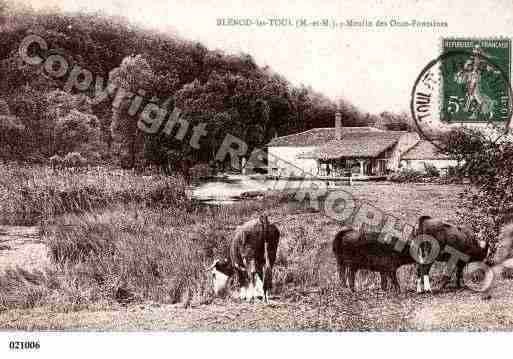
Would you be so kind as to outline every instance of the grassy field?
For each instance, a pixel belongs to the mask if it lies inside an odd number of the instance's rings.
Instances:
[[[121,176],[110,181],[108,192],[113,196],[108,203],[75,207],[74,211],[64,210],[47,215],[42,222],[40,239],[44,245],[37,248],[41,264],[24,268],[23,244],[16,247],[14,238],[9,239],[10,250],[0,251],[0,256],[9,251],[10,260],[0,264],[0,329],[70,329],[123,330],[127,329],[292,330],[394,330],[509,329],[512,319],[509,301],[511,282],[501,282],[490,300],[484,300],[478,292],[452,290],[432,295],[413,294],[413,267],[406,266],[398,270],[402,293],[380,291],[377,274],[359,271],[356,294],[339,288],[335,262],[331,250],[331,242],[341,224],[284,196],[271,196],[263,199],[218,206],[197,205],[182,197],[182,187],[168,185],[172,179]],[[267,213],[281,233],[271,305],[245,303],[230,299],[213,298],[205,268],[215,257],[226,255],[230,236],[236,226],[262,212]],[[455,215],[455,207],[461,187],[452,185],[363,183],[343,189],[352,192],[356,198],[370,202],[383,210],[414,224],[419,215],[427,214],[451,220]],[[132,184],[127,191],[139,194],[115,197],[128,182]],[[57,188],[63,193],[69,188],[82,191],[82,182],[77,180],[74,186]],[[90,179],[102,172],[73,174]],[[26,182],[31,190],[47,187]],[[9,208],[18,210],[13,200]],[[434,268],[435,281],[440,268]],[[173,201],[166,201],[167,196],[175,196]],[[59,176],[58,172],[47,176]]]

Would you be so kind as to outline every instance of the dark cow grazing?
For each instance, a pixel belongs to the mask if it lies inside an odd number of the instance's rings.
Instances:
[[[387,291],[387,279],[395,289],[400,290],[400,286],[397,277],[397,269],[403,265],[416,262],[409,254],[409,248],[406,244],[401,252],[397,252],[391,244],[384,243],[379,241],[379,233],[362,233],[355,230],[350,227],[344,227],[336,234],[333,244],[333,251],[337,260],[337,264],[340,278],[343,286],[348,279],[350,289],[354,291],[355,287],[355,277],[356,273],[359,269],[363,269],[380,272],[382,289]]]
[[[445,250],[447,246],[451,247],[468,256],[469,258],[468,262],[483,261],[487,257],[489,244],[483,241],[479,241],[472,229],[466,226],[458,226],[427,216],[422,216],[419,218],[416,235],[429,235],[436,239],[440,248],[439,254],[434,260],[444,262],[449,261],[451,254]],[[461,280],[464,267],[466,263],[460,260],[457,262],[456,275],[456,283],[457,287],[461,287]],[[423,278],[429,282],[429,271],[434,261],[430,263],[419,264],[419,268],[424,274]],[[442,285],[442,289],[450,282],[451,276],[445,276]]]
[[[230,279],[235,274],[241,287],[240,298],[250,300],[256,297],[263,297],[264,301],[267,302],[272,288],[272,268],[275,263],[280,234],[277,228],[274,224],[269,223],[267,216],[261,216],[258,218],[247,222],[237,228],[230,247],[230,259],[217,260],[207,269],[212,271],[212,276],[215,294],[218,295],[224,291],[227,287]]]

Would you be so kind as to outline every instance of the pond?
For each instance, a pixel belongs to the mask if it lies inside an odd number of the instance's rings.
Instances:
[[[259,176],[235,175],[225,175],[227,176],[213,178],[207,181],[198,182],[189,187],[190,194],[192,198],[201,202],[211,204],[222,204],[233,203],[242,200],[241,196],[244,192],[263,191],[267,191],[276,188],[284,188],[286,183],[289,183],[288,188],[292,187],[289,180],[285,179],[275,180],[265,180],[265,176],[257,177]],[[346,186],[349,184],[344,181],[337,181],[337,186]],[[333,181],[330,181],[329,187],[334,185]],[[313,181],[317,183],[321,181]]]
[[[201,202],[213,204],[232,203],[241,200],[241,196],[244,192],[259,191],[266,191],[270,189],[269,184],[263,179],[253,179],[248,176],[242,175],[225,175],[227,176],[213,178],[207,181],[202,181],[194,183],[189,189],[192,198]]]

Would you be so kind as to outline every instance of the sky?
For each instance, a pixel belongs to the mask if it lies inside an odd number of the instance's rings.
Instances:
[[[513,0],[496,0],[473,2],[466,0],[426,0],[422,1],[408,0],[387,1],[379,0],[356,1],[348,0],[264,0],[254,1],[199,0],[193,1],[161,0],[20,0],[39,10],[50,6],[69,11],[96,11],[123,16],[134,22],[151,29],[175,33],[188,40],[199,41],[211,49],[220,49],[230,53],[244,52],[251,54],[260,66],[268,65],[294,84],[305,84],[333,99],[344,98],[366,112],[379,113],[386,110],[395,112],[408,111],[411,91],[417,77],[425,65],[440,54],[441,39],[449,37],[513,37]],[[254,21],[281,18],[290,19],[294,26],[218,26],[218,19],[248,18]],[[364,22],[373,22],[373,26],[367,26],[327,28],[295,26],[297,19],[305,19],[310,22],[319,19],[345,23],[349,20]],[[391,26],[393,22],[413,21],[434,21],[447,23],[447,27],[417,27]],[[387,23],[387,27],[376,27],[377,19]]]

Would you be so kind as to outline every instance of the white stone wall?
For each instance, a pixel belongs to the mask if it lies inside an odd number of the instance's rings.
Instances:
[[[315,175],[317,172],[317,160],[313,159],[301,159],[297,158],[298,155],[304,153],[312,151],[315,147],[311,146],[297,147],[288,146],[276,147],[268,147],[268,175],[278,175],[284,177],[295,177],[293,176],[303,177],[305,174],[310,175]]]

